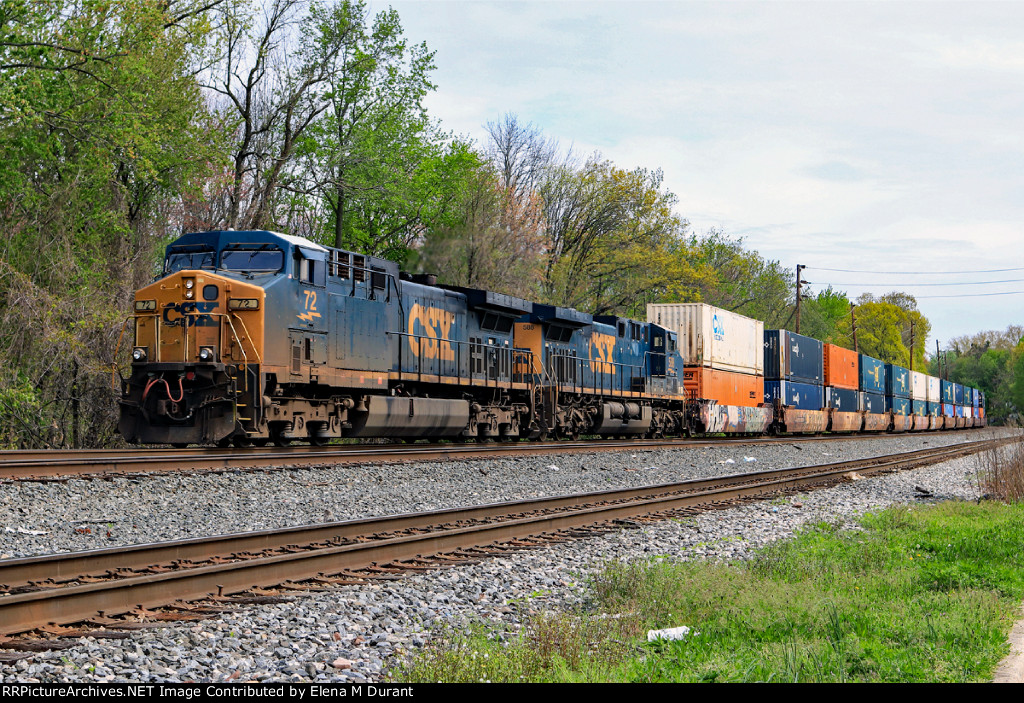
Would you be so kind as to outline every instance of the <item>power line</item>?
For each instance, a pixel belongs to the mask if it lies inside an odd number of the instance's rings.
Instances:
[[[979,270],[951,271],[891,271],[861,270],[841,269],[809,266],[804,268],[823,271],[858,273],[871,273],[897,275],[953,275],[975,273],[988,273],[1018,271],[1024,271],[1024,267],[999,269]]]
[[[916,299],[952,298],[978,297],[991,296],[1007,295],[1024,294],[1024,291],[1009,291],[1011,292],[991,293],[963,294],[957,295],[944,295],[922,296],[912,296]]]
[[[823,284],[834,287],[848,286],[863,287],[917,287],[950,286],[986,285],[999,284],[1013,282],[1024,282],[1024,279],[1008,279],[1004,280],[969,282],[920,283],[863,283],[835,282]]]

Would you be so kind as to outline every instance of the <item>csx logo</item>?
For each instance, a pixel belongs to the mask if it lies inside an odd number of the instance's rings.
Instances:
[[[590,345],[591,369],[596,373],[603,373],[613,375],[616,373],[613,361],[613,354],[615,346],[615,337],[611,335],[595,332],[591,334]]]
[[[170,303],[164,307],[162,317],[164,324],[169,326],[188,327],[216,327],[217,323],[213,316],[208,314],[217,307],[217,301],[211,302],[192,302]]]
[[[455,314],[446,310],[432,307],[424,306],[417,303],[410,308],[408,319],[408,339],[411,352],[414,356],[421,356],[428,359],[439,358],[444,361],[455,361],[455,356],[454,350],[449,340],[451,329],[455,321]]]

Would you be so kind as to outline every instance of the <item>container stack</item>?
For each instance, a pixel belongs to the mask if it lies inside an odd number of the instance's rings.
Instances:
[[[916,416],[927,416],[927,400],[928,376],[922,372],[910,371],[910,380],[911,390],[910,394],[911,404],[911,413]]]
[[[911,414],[911,399],[910,395],[911,389],[910,373],[907,368],[886,362],[885,367],[886,386],[885,391],[885,404],[886,410],[898,415],[906,416]]]
[[[859,353],[859,372],[860,410],[869,414],[882,414],[886,411],[885,396],[886,380],[885,363],[879,360]]]
[[[858,353],[833,344],[825,344],[823,348],[825,407],[841,412],[857,412],[859,408],[858,381]]]
[[[783,405],[798,409],[819,411],[824,408],[823,379],[823,346],[820,341],[784,330],[764,330],[764,364],[765,384],[764,401],[770,403],[778,400]]]
[[[939,378],[932,376],[927,376],[926,405],[926,411],[929,416],[936,417],[941,417],[941,382]]]
[[[754,407],[763,402],[764,392],[763,356],[761,352],[764,332],[763,322],[702,303],[679,304],[647,304],[647,320],[677,332],[679,348],[683,363],[683,384],[687,396],[692,399],[715,400],[719,405]]]
[[[941,392],[941,414],[945,417],[955,418],[955,384],[946,380],[940,380]]]

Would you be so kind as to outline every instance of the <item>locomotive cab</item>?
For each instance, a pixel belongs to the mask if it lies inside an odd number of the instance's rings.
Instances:
[[[265,315],[268,292],[290,279],[293,269],[291,258],[298,247],[323,249],[305,240],[269,232],[224,231],[187,234],[167,247],[161,277],[136,293],[132,320],[134,337],[130,375],[122,381],[120,432],[131,443],[225,443],[233,437],[259,439],[266,436],[261,368],[265,359]]]

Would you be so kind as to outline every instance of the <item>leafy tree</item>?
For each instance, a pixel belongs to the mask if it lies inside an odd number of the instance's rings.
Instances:
[[[205,33],[204,9],[197,3],[144,0],[7,2],[0,3],[0,63],[4,77],[0,100],[0,318],[9,334],[0,339],[0,365],[11,371],[0,379],[0,409],[13,433],[4,440],[17,445],[81,445],[109,441],[115,404],[109,376],[118,330],[133,289],[150,275],[154,252],[175,225],[180,197],[213,157],[209,144],[210,122],[190,64]]]

